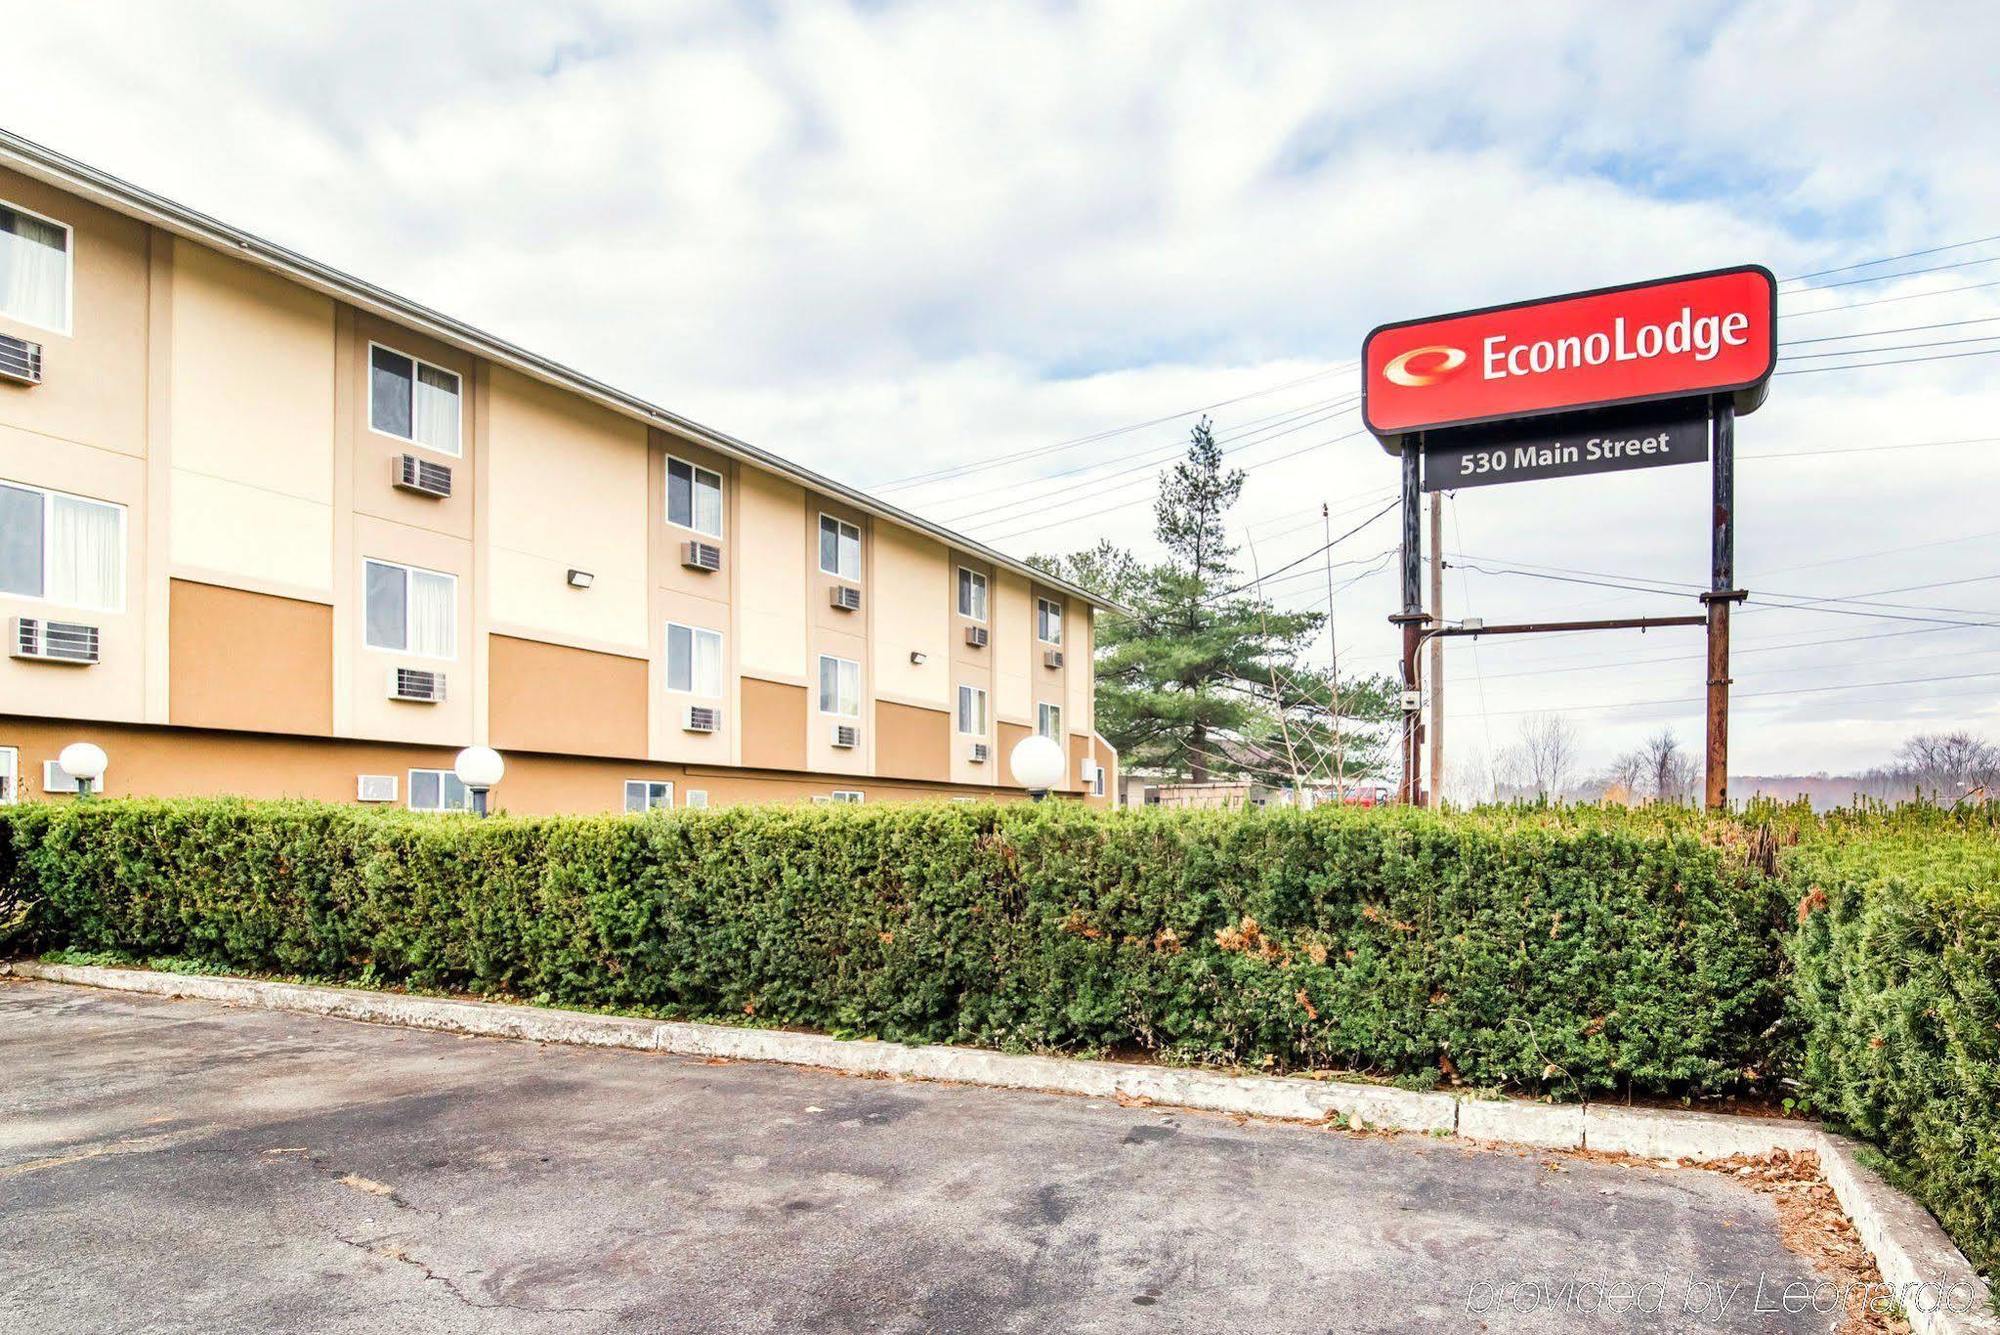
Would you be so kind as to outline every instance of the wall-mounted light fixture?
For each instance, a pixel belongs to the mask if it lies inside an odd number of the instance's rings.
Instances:
[[[572,568],[567,571],[567,582],[572,588],[587,589],[591,587],[595,577],[591,572]]]
[[[910,651],[909,658],[911,664],[921,666],[927,661],[927,655],[921,651]]]

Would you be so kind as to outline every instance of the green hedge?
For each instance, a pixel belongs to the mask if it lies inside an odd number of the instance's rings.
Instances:
[[[746,808],[634,818],[466,819],[221,800],[31,804],[6,814],[8,882],[35,901],[34,945],[204,959],[236,969],[512,995],[564,1004],[807,1026],[838,1033],[1040,1050],[1159,1053],[1175,1060],[1284,1069],[1337,1068],[1573,1095],[1591,1092],[1712,1093],[1754,1086],[1766,1072],[1783,1003],[1776,965],[1790,902],[1742,853],[1703,838],[1701,822],[1543,811],[1444,817],[1420,812],[1092,813],[1073,804]]]
[[[1805,1036],[1798,1075],[1820,1110],[1882,1147],[1907,1187],[1928,1206],[1979,1268],[2000,1272],[2000,849],[1982,811],[1968,821],[1935,812],[1911,812],[1894,819],[1836,821],[1826,837],[1806,842],[1786,860],[1786,874],[1798,896],[1797,927],[1789,946],[1796,973],[1792,1000]]]

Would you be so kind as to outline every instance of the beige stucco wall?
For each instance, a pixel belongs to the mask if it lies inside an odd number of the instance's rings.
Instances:
[[[951,687],[947,702],[952,714],[951,777],[955,783],[997,783],[1001,781],[1001,759],[998,754],[996,725],[998,701],[994,687],[993,658],[993,622],[999,604],[992,566],[960,553],[953,553],[948,573],[949,655],[951,662]],[[987,691],[987,726],[982,737],[957,733],[957,687],[963,684]],[[957,614],[957,579],[960,566],[987,576],[987,619],[982,621]],[[967,644],[965,633],[968,627],[984,627],[988,632],[988,645],[981,649]],[[976,763],[970,759],[971,744],[982,740],[988,745],[988,761]]]
[[[648,459],[646,427],[506,369],[494,368],[488,400],[487,486],[489,561],[487,608],[493,629],[503,633],[539,635],[589,648],[601,645],[642,653],[648,651]],[[574,589],[565,582],[570,567],[588,571],[595,577],[589,589]]]
[[[25,432],[134,456],[145,452],[147,395],[148,239],[146,226],[0,168],[0,200],[72,228],[73,270],[72,317],[69,332],[48,330],[0,315],[0,331],[42,344],[44,382],[32,388],[0,383],[0,433]]]
[[[334,352],[334,303],[255,267],[185,241],[174,245],[171,391],[172,477],[171,558],[176,568],[322,592],[332,588]]]
[[[736,491],[736,537],[724,555],[740,569],[757,572],[756,578],[737,581],[738,662],[743,673],[803,683],[810,671],[807,659],[807,570],[817,561],[808,544],[803,490],[772,475],[746,468],[739,472]]]
[[[1026,723],[1032,728],[1035,712],[1032,684],[1028,669],[1033,642],[1033,603],[1027,578],[1000,570],[990,591],[993,620],[990,639],[996,717],[1015,723]]]
[[[876,693],[885,700],[942,707],[952,702],[949,633],[953,609],[952,569],[947,548],[916,533],[889,525],[875,527],[874,610],[870,630],[874,659],[873,677]],[[922,664],[912,663],[912,653],[923,655]]]
[[[1094,622],[1089,607],[1070,599],[1065,610],[1065,725],[1070,731],[1088,734],[1093,730],[1093,674],[1089,669],[1093,659]]]
[[[445,534],[357,514],[353,517],[354,559],[342,575],[340,598],[352,608],[352,615],[339,619],[347,639],[347,679],[335,687],[346,692],[352,736],[445,745],[468,746],[473,740],[478,698],[473,689],[475,634],[471,543]],[[457,614],[454,653],[450,658],[435,658],[366,646],[365,563],[369,558],[457,576]],[[435,704],[394,700],[388,695],[388,675],[396,666],[444,672],[446,679],[446,700]]]

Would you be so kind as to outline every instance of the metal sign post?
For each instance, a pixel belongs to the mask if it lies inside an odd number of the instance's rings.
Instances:
[[[1722,809],[1728,804],[1727,781],[1729,718],[1730,611],[1732,604],[1744,600],[1748,594],[1734,587],[1733,450],[1734,405],[1727,398],[1718,402],[1711,413],[1712,507],[1711,589],[1701,597],[1707,611],[1707,659],[1705,754],[1705,804],[1711,809]]]
[[[1402,802],[1414,805],[1423,803],[1420,779],[1422,744],[1420,653],[1424,626],[1430,618],[1423,608],[1421,578],[1420,470],[1422,449],[1420,436],[1405,447],[1402,458],[1401,547],[1402,611],[1389,619],[1402,627],[1402,676],[1403,698],[1401,743],[1402,773],[1399,791]]]

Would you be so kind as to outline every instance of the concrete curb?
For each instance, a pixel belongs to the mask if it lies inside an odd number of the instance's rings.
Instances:
[[[1852,1142],[1801,1123],[1713,1114],[1476,1098],[1330,1080],[1259,1076],[837,1038],[813,1034],[628,1018],[526,1006],[145,970],[0,962],[0,975],[462,1034],[779,1063],[839,1071],[1106,1098],[1142,1099],[1165,1105],[1266,1118],[1455,1136],[1552,1149],[1587,1149],[1656,1159],[1704,1161],[1783,1150],[1817,1152],[1824,1175],[1917,1331],[1927,1335],[2000,1335],[2000,1322],[1991,1317],[1987,1287],[1929,1214],[1857,1160]]]

